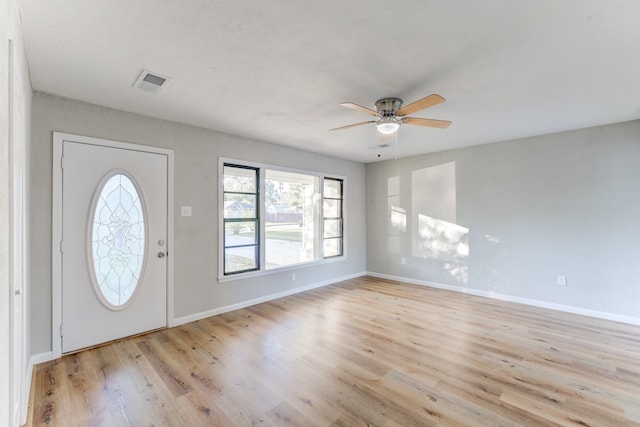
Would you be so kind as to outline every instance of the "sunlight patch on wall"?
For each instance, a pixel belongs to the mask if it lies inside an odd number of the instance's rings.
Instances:
[[[388,243],[387,247],[388,253],[396,254],[400,254],[402,235],[406,233],[407,223],[407,213],[406,209],[401,207],[400,192],[400,176],[394,176],[387,179],[387,201],[388,223],[387,227]]]
[[[486,260],[483,265],[489,292],[497,294],[504,292],[507,287],[506,279],[501,270],[494,266],[499,265],[503,265],[508,255],[501,247],[501,240],[496,236],[488,234],[484,234],[484,248],[483,252]]]
[[[455,279],[458,283],[467,284],[469,279],[469,229],[456,223],[456,170],[455,161],[412,171],[411,221],[415,221],[412,227],[412,257],[427,259],[445,274]]]
[[[442,220],[430,217],[422,214],[418,214],[418,235],[417,256],[428,258],[433,258],[445,261],[455,261],[468,258],[469,254],[469,245],[468,241],[469,229],[465,227]]]
[[[463,283],[468,283],[469,235],[469,229],[462,226],[422,214],[418,214],[418,231],[413,250],[413,256],[423,258],[435,260],[443,262],[443,268],[453,277]]]
[[[433,218],[438,218],[453,223],[457,223],[456,214],[456,172],[455,161],[413,171],[411,185],[412,191],[411,196],[412,210],[412,214],[415,215],[419,213],[427,215]]]
[[[406,218],[407,214],[405,209],[395,206],[391,206],[390,211],[390,222],[391,228],[405,233],[407,224]]]

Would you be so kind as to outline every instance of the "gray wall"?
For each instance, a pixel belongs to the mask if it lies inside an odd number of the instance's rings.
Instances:
[[[640,121],[623,123],[439,153],[367,165],[367,264],[368,271],[494,295],[506,295],[624,316],[640,317]],[[557,286],[557,275],[567,275],[567,286]]]
[[[255,141],[203,129],[110,109],[37,92],[33,99],[32,142],[32,217],[31,226],[33,267],[32,272],[33,295],[30,309],[33,334],[31,351],[35,354],[51,350],[51,222],[52,132],[57,131],[166,148],[175,150],[175,204],[174,208],[175,317],[182,317],[301,287],[365,272],[365,226],[362,220],[365,202],[365,168],[363,164],[333,158],[282,146]],[[255,278],[222,283],[217,283],[218,237],[218,181],[218,156],[347,176],[346,200],[348,256],[345,260],[297,269],[297,281],[291,281],[291,272],[277,272]],[[180,217],[180,205],[193,206],[193,217]]]
[[[524,298],[631,317],[640,318],[640,275],[637,271],[640,249],[636,243],[640,228],[640,121],[630,122],[366,165],[366,207],[365,202],[365,165],[106,108],[39,93],[33,99],[31,168],[32,172],[31,268],[31,294],[32,354],[51,350],[51,288],[50,271],[52,131],[60,131],[174,149],[176,165],[175,192],[175,317],[183,317],[280,292],[362,272],[366,265],[371,272],[499,295]],[[217,156],[311,170],[318,170],[347,176],[348,258],[344,261],[299,269],[295,283],[288,272],[219,284],[217,280]],[[193,205],[193,218],[179,217],[179,205]],[[567,275],[567,287],[556,285],[556,275]]]

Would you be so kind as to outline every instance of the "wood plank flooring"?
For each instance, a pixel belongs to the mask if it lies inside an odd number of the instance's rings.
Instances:
[[[123,340],[40,365],[35,370],[27,425],[50,426],[487,426],[640,426],[640,327],[368,277],[364,277],[165,330]]]

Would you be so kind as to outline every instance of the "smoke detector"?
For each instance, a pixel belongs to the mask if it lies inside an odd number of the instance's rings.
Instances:
[[[167,84],[170,79],[169,77],[161,75],[157,73],[148,71],[144,69],[134,84],[134,87],[137,87],[145,91],[155,93],[159,92],[161,88],[167,85]]]

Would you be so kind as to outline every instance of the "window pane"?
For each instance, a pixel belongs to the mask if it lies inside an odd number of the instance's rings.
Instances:
[[[272,268],[294,264],[309,260],[304,256],[305,252],[302,249],[302,228],[296,225],[297,231],[289,227],[286,229],[280,227],[266,231],[265,247],[266,251],[266,268]]]
[[[227,193],[224,196],[224,219],[235,218],[256,218],[256,195],[251,195]]]
[[[248,270],[252,270],[257,268],[257,261],[256,250],[257,246],[247,246],[249,247],[229,248],[225,249],[225,274]]]
[[[338,237],[342,237],[342,231],[341,229],[342,225],[342,221],[340,220],[324,219],[324,238]]]
[[[328,257],[337,256],[342,254],[342,238],[337,238],[335,239],[324,239],[324,257]]]
[[[341,185],[341,180],[339,180],[324,178],[324,198],[342,198]]]
[[[312,260],[320,257],[320,248],[316,248],[316,242],[319,235],[319,192],[320,180],[317,176],[273,170],[265,170],[265,196],[266,208],[263,216],[265,220],[265,256],[266,268],[272,268],[289,265]]]
[[[233,192],[256,193],[257,185],[257,169],[248,169],[224,165],[224,192]]]
[[[341,200],[331,199],[325,199],[323,204],[324,216],[326,218],[337,218],[341,217]]]
[[[229,221],[224,223],[225,231],[225,247],[253,244],[257,243],[256,222],[254,221],[242,221],[238,222],[234,221]]]
[[[93,262],[93,277],[94,285],[102,296],[102,302],[111,308],[123,306],[133,296],[140,279],[145,256],[145,216],[137,189],[131,179],[127,175],[120,173],[109,178],[99,190],[93,215],[91,247]]]

